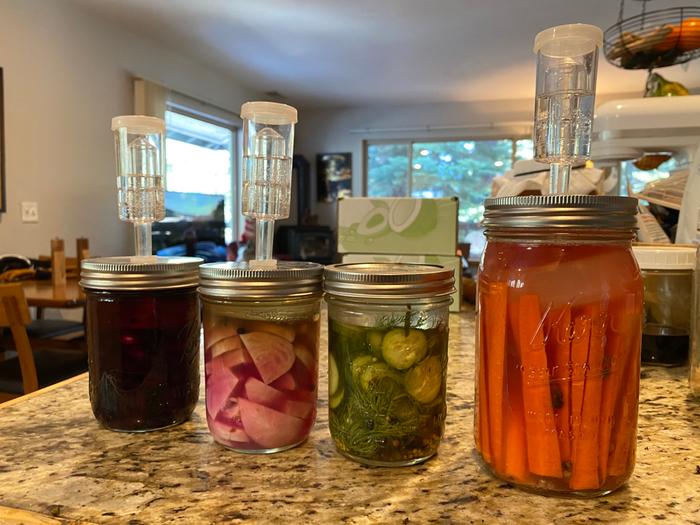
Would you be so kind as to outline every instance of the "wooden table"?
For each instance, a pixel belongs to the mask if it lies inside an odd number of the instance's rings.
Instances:
[[[23,288],[29,306],[40,308],[77,308],[85,305],[85,296],[76,279],[68,279],[66,283],[65,287],[54,287],[50,280],[40,281],[32,280],[23,282]]]

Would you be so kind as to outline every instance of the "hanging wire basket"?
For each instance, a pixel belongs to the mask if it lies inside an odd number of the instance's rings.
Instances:
[[[626,69],[652,69],[684,63],[700,56],[700,7],[691,7],[669,8],[649,12],[623,19],[623,5],[621,5],[620,18],[617,23],[606,30],[604,34],[604,48],[606,59],[614,65]]]

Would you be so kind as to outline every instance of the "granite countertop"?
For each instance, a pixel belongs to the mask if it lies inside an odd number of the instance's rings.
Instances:
[[[615,494],[591,500],[549,498],[522,492],[490,476],[478,463],[473,449],[474,313],[451,314],[448,408],[445,436],[438,455],[422,465],[394,469],[365,467],[343,458],[334,450],[327,423],[325,358],[322,365],[318,421],[308,441],[296,449],[270,456],[237,454],[214,443],[207,430],[202,396],[191,421],[173,429],[143,434],[116,433],[101,428],[92,416],[88,399],[86,375],[59,387],[0,408],[0,523],[236,523],[241,521],[283,523],[580,523],[589,522],[630,523],[700,523],[700,402],[688,398],[687,369],[645,368],[642,379],[637,462],[632,480]],[[322,350],[327,338],[323,327]]]

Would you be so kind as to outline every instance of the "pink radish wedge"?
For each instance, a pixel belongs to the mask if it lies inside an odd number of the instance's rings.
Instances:
[[[282,324],[263,321],[243,321],[243,328],[250,333],[257,332],[263,332],[276,335],[286,340],[290,343],[294,341],[296,335],[294,329],[290,326],[286,326]]]
[[[239,402],[243,427],[247,435],[254,441],[262,447],[269,448],[276,448],[293,445],[303,440],[304,436],[305,421],[301,419],[264,406],[242,398]]]
[[[208,419],[208,425],[211,432],[219,440],[238,443],[247,443],[251,441],[243,429],[229,425],[229,424],[213,419]]]
[[[245,396],[251,401],[264,405],[268,407],[273,407],[281,405],[286,399],[284,394],[278,390],[252,377],[246,381],[244,389]]]
[[[261,332],[252,332],[247,334],[242,334],[240,337],[245,347],[248,351],[263,381],[267,384],[272,382],[287,372],[293,365],[295,357],[291,343],[285,339],[273,334]]]
[[[208,413],[212,418],[217,416],[219,412],[226,404],[238,385],[239,379],[229,368],[223,368],[216,373],[211,374],[206,380],[206,405]]]
[[[293,349],[297,359],[305,366],[311,375],[315,375],[317,367],[316,360],[311,350],[310,350],[304,345],[298,343],[294,343]]]
[[[312,403],[291,400],[287,399],[283,405],[282,411],[288,415],[304,419],[308,418],[311,414],[314,407]]]
[[[237,335],[233,335],[233,336],[222,339],[218,341],[210,347],[211,357],[212,359],[227,352],[233,351],[238,349],[242,347],[241,338]]]
[[[204,346],[207,350],[220,341],[229,337],[236,336],[237,334],[237,327],[232,324],[232,320],[228,319],[221,319],[206,326],[204,332]]]
[[[297,388],[297,382],[294,377],[290,372],[287,372],[271,383],[271,386],[279,390],[293,390]]]
[[[206,361],[205,366],[205,371],[207,375],[218,373],[222,368],[231,369],[237,369],[245,365],[252,365],[253,361],[247,351],[242,346],[235,350],[227,352],[219,355]]]

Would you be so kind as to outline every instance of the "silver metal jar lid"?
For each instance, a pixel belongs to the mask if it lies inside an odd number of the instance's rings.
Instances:
[[[340,297],[362,299],[409,299],[432,298],[450,296],[454,291],[454,271],[437,265],[402,263],[347,263],[327,266],[324,273],[324,288],[327,293]]]
[[[323,266],[317,263],[303,262],[277,261],[275,266],[251,262],[210,263],[201,265],[199,270],[200,276],[200,294],[207,297],[265,300],[307,297],[322,294],[322,284]]]
[[[628,197],[561,194],[491,198],[485,200],[485,208],[483,224],[488,235],[490,229],[508,228],[515,229],[550,228],[567,229],[600,229],[633,232],[636,228],[637,199]]]
[[[108,257],[82,260],[80,285],[85,289],[135,291],[161,289],[173,289],[191,287],[198,285],[198,267],[204,261],[200,258],[190,257],[165,257],[153,256],[147,257],[126,256],[122,257]]]

